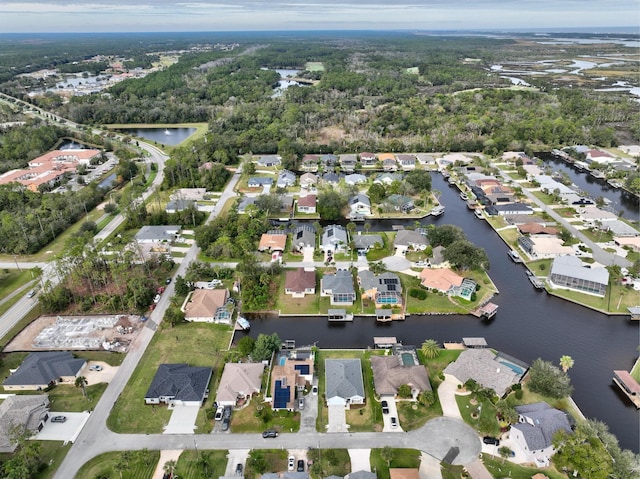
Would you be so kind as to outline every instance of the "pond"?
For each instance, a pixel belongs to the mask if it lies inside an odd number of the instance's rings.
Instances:
[[[190,127],[180,127],[178,128],[131,128],[118,130],[121,132],[129,135],[143,138],[150,141],[164,145],[175,146],[180,144],[196,132],[196,128]]]

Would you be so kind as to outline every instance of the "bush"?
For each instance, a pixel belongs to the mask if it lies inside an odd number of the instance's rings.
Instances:
[[[522,389],[519,389],[515,391],[515,397],[517,400],[521,400],[523,398],[523,394],[524,394]]]
[[[419,300],[425,300],[427,297],[427,292],[422,289],[418,288],[411,288],[409,292],[410,296]]]

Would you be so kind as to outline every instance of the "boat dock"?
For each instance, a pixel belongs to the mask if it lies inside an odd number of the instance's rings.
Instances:
[[[486,319],[492,319],[495,315],[498,309],[498,305],[493,303],[489,302],[471,312],[474,316],[479,317]]]
[[[517,251],[513,250],[509,250],[508,254],[511,260],[515,263],[523,263],[523,261]]]
[[[445,210],[445,207],[441,205],[438,205],[431,210],[430,215],[435,217],[439,216],[443,214]]]
[[[390,349],[394,347],[398,342],[396,337],[374,337],[374,345],[376,349]]]
[[[349,322],[353,321],[353,314],[349,314],[345,309],[328,309],[328,318],[329,322]]]
[[[627,370],[614,370],[613,382],[617,385],[624,394],[630,399],[637,409],[640,409],[640,385]]]
[[[545,285],[544,281],[535,276],[531,271],[527,270],[527,275],[529,280],[533,286],[537,289],[545,289]]]

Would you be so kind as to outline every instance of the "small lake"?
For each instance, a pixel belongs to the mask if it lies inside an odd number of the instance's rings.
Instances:
[[[301,86],[299,82],[289,80],[286,78],[295,78],[300,72],[300,70],[290,69],[274,69],[279,74],[281,78],[277,86],[274,91],[272,98],[276,98],[281,96],[285,90],[291,86],[296,85]]]
[[[180,128],[134,128],[118,130],[122,133],[142,138],[162,145],[175,146],[181,143],[195,133],[196,128],[184,127]]]

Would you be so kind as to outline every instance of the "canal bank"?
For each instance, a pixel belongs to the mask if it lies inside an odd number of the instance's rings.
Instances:
[[[623,318],[607,316],[534,289],[527,277],[524,266],[512,262],[507,256],[508,248],[486,221],[480,221],[439,174],[432,174],[433,188],[441,192],[440,201],[447,209],[442,216],[425,218],[421,224],[453,224],[462,228],[472,243],[485,249],[490,261],[490,275],[500,293],[491,300],[500,306],[493,321],[484,321],[468,315],[411,315],[404,321],[377,323],[374,318],[355,317],[352,323],[329,323],[325,317],[284,317],[254,318],[249,335],[278,333],[281,338],[295,340],[297,344],[316,344],[322,348],[360,348],[373,347],[373,338],[377,336],[394,336],[405,345],[419,345],[426,339],[432,338],[440,342],[458,342],[465,336],[485,337],[490,346],[529,363],[539,357],[557,364],[562,355],[570,355],[576,363],[569,372],[575,391],[572,397],[585,416],[603,421],[618,438],[622,447],[640,452],[640,429],[628,425],[638,424],[638,411],[612,383],[612,371],[616,369],[630,369],[637,358],[637,348],[639,340],[639,323]],[[369,232],[389,230],[391,224],[403,224],[399,221],[372,221]],[[412,226],[416,221],[405,221],[407,227]]]

